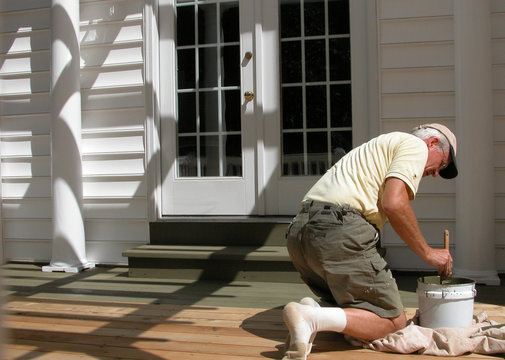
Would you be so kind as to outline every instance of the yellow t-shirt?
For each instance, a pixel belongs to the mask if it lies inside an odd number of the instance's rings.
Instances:
[[[353,208],[361,212],[369,222],[381,229],[387,220],[387,218],[380,205],[386,178],[395,177],[400,179],[406,183],[410,191],[409,196],[411,200],[415,198],[428,156],[428,150],[425,142],[416,136],[401,132],[395,132],[381,135],[356,148],[351,151],[329,169],[309,191],[302,201],[312,200],[341,205],[348,204]]]

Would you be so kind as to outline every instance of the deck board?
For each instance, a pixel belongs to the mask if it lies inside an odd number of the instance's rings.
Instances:
[[[76,274],[54,273],[42,273],[37,265],[30,264],[9,264],[2,267],[4,288],[2,328],[7,332],[1,359],[12,360],[120,360],[163,360],[167,359],[188,360],[218,360],[278,359],[282,357],[283,343],[288,332],[281,315],[283,304],[311,294],[304,284],[228,282],[224,283],[170,279],[133,279],[126,276],[127,268],[98,268]],[[431,356],[382,353],[354,347],[347,343],[341,334],[324,332],[317,335],[309,360],[374,360],[407,359],[434,360]],[[474,312],[485,311],[491,319],[505,324],[504,287],[479,287]],[[413,316],[416,307],[414,277],[401,279],[401,293],[409,317]],[[496,359],[496,356],[469,354],[459,359]]]
[[[87,300],[39,298],[33,297],[9,296],[4,306],[4,327],[9,333],[4,355],[5,359],[133,359],[153,360],[164,359],[219,359],[223,360],[281,358],[283,340],[288,332],[282,321],[280,309],[269,309],[161,304],[127,303]],[[340,334],[322,333],[317,336],[310,360],[340,359],[344,360],[365,359],[379,360],[399,358],[434,359],[428,356],[387,354],[353,347],[347,343]],[[486,311],[490,317],[498,321],[505,321],[503,307],[495,305],[477,304],[474,311]],[[491,359],[496,357],[473,354],[464,358],[479,359]],[[411,317],[416,309],[408,308],[406,313]]]

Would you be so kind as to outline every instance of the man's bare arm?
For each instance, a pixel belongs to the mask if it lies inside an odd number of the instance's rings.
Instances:
[[[439,272],[447,275],[452,272],[452,258],[448,250],[442,249],[436,249],[429,246],[421,233],[417,220],[409,200],[409,194],[407,186],[402,180],[393,177],[387,179],[382,198],[382,206],[393,228],[404,242],[419,256],[427,263],[438,268]]]

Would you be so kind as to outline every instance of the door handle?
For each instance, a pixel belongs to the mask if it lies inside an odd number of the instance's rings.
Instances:
[[[255,95],[253,91],[246,91],[244,94],[244,98],[248,101],[252,101],[254,99]]]

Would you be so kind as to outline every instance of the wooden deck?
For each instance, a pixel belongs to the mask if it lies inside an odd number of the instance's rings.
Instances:
[[[135,359],[150,360],[173,359],[181,360],[194,359],[200,360],[273,359],[280,359],[287,330],[281,318],[281,304],[307,294],[305,287],[282,284],[259,284],[231,283],[218,285],[200,283],[199,292],[193,283],[166,281],[138,281],[124,276],[124,269],[98,269],[77,274],[43,273],[34,265],[8,265],[3,268],[4,280],[4,299],[3,328],[7,331],[2,359],[30,360],[35,359],[65,360],[84,359]],[[319,333],[309,360],[324,359],[433,359],[432,356],[390,354],[353,347],[347,344],[341,335],[333,333]],[[501,323],[505,322],[505,309],[502,304],[476,302],[475,311],[486,311],[489,317]],[[459,358],[472,359],[495,359],[497,357],[472,354]],[[411,316],[415,310],[412,306],[407,312]]]

